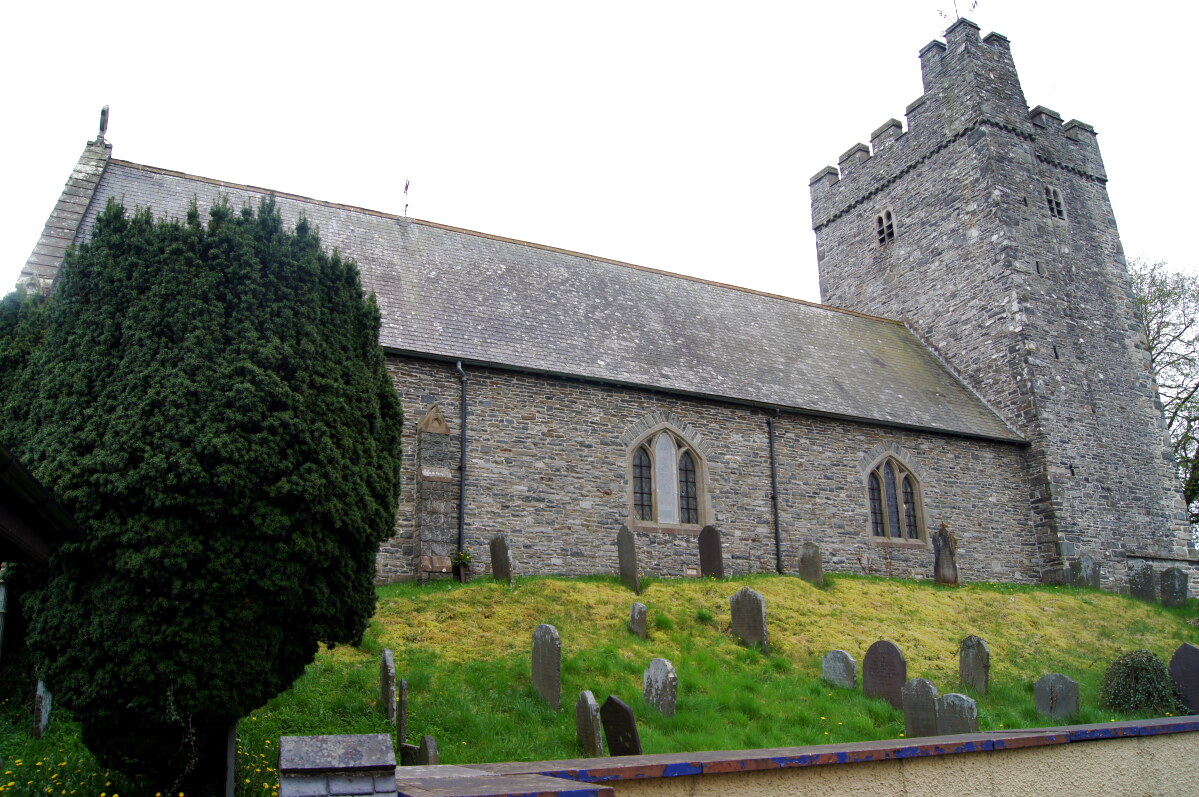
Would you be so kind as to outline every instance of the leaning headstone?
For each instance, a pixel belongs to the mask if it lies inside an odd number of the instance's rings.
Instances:
[[[718,529],[712,525],[707,525],[700,531],[698,542],[701,577],[707,577],[724,578],[723,555],[721,537]]]
[[[901,688],[901,704],[904,715],[905,735],[910,738],[915,737],[935,736],[938,732],[937,727],[936,702],[939,692],[931,681],[921,678],[908,680]]]
[[[381,655],[380,664],[380,702],[390,723],[396,724],[397,718],[396,673],[393,652],[389,649],[384,649]]]
[[[951,693],[936,698],[936,719],[938,735],[953,735],[975,733],[979,732],[977,703],[966,695]]]
[[[832,685],[853,689],[857,687],[857,667],[856,662],[850,654],[842,650],[833,650],[823,657],[821,667],[821,679]]]
[[[1160,593],[1162,605],[1168,607],[1182,607],[1186,605],[1188,589],[1188,574],[1179,567],[1171,567],[1164,570],[1160,576]]]
[[[38,680],[36,688],[34,707],[34,723],[33,734],[35,738],[42,738],[50,723],[52,698],[43,680]]]
[[[541,624],[534,630],[532,648],[532,679],[535,690],[555,711],[559,710],[561,698],[561,645],[558,633],[554,626],[547,624]]]
[[[897,709],[902,710],[902,688],[906,681],[906,662],[899,648],[895,643],[885,640],[880,640],[871,645],[863,659],[863,692],[866,696],[885,699]]]
[[[635,755],[643,754],[634,714],[631,708],[613,694],[605,702],[600,709],[600,713],[609,756]]]
[[[431,735],[423,735],[416,753],[416,765],[439,765],[439,752],[435,738]]]
[[[934,534],[932,540],[934,551],[934,579],[937,584],[955,585],[959,584],[959,573],[956,561],[956,545],[946,523],[942,522],[941,526]]]
[[[640,594],[640,583],[638,573],[635,542],[632,532],[623,524],[617,534],[617,548],[620,580],[636,593]]]
[[[1171,676],[1181,693],[1183,701],[1191,713],[1199,715],[1199,647],[1190,643],[1184,643],[1174,652],[1169,665],[1169,671]]]
[[[1083,552],[1076,561],[1072,561],[1069,566],[1069,580],[1072,585],[1090,587],[1097,589],[1101,589],[1100,569],[1099,565],[1093,557]]]
[[[400,679],[398,684],[397,729],[397,737],[401,742],[406,741],[408,728],[408,683],[406,679]]]
[[[600,757],[604,755],[602,730],[601,726],[599,705],[590,690],[582,691],[576,704],[576,723],[577,735],[585,755],[589,757]]]
[[[636,602],[631,605],[629,623],[631,631],[636,635],[642,639],[647,639],[647,608],[643,603]]]
[[[990,656],[989,647],[985,641],[978,636],[970,635],[963,639],[959,647],[959,680],[961,685],[975,690],[981,694],[987,694],[989,686]]]
[[[676,709],[677,695],[677,675],[672,663],[668,660],[663,658],[654,658],[643,674],[643,696],[646,703],[658,709],[665,717],[673,717]]]
[[[769,652],[765,601],[763,595],[748,587],[744,587],[729,598],[731,611],[733,633],[747,646],[761,645],[764,652]]]
[[[803,542],[799,559],[799,576],[805,581],[819,587],[824,587],[824,579],[821,549],[815,542]]]
[[[492,573],[495,580],[511,586],[514,584],[514,566],[510,549],[505,534],[498,534],[493,536],[489,543]]]
[[[421,746],[408,743],[401,743],[399,746],[400,760],[400,766],[412,766],[416,765],[419,752]]]
[[[1063,674],[1051,673],[1040,678],[1034,685],[1034,698],[1038,714],[1048,717],[1065,719],[1079,712],[1079,690],[1077,682]]]
[[[1135,598],[1150,603],[1157,602],[1157,577],[1151,565],[1146,562],[1140,561],[1131,564],[1128,578],[1129,594]]]

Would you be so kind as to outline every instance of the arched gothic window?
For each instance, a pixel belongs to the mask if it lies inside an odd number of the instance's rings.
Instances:
[[[890,210],[886,210],[876,218],[876,232],[879,245],[882,246],[893,240],[895,236],[894,221],[893,215]]]
[[[666,430],[662,430],[651,435],[635,447],[632,460],[632,508],[636,519],[650,522],[701,525],[701,459],[680,437]]]
[[[888,457],[878,464],[869,474],[867,483],[873,536],[895,539],[919,540],[925,536],[921,520],[919,484],[912,472],[895,459]]]

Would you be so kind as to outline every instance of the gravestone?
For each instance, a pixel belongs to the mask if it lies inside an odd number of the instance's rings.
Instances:
[[[1182,607],[1186,604],[1188,588],[1188,574],[1179,567],[1171,567],[1164,570],[1160,576],[1160,595],[1162,605],[1168,607]]]
[[[38,680],[36,688],[34,707],[34,723],[33,734],[35,738],[42,738],[50,723],[52,698],[43,680]]]
[[[631,708],[613,694],[605,702],[600,709],[600,713],[609,756],[642,755],[642,749],[634,714]]]
[[[934,736],[938,734],[936,705],[938,690],[931,681],[921,678],[916,678],[907,681],[901,688],[901,704],[904,715],[905,737],[917,737]]]
[[[489,543],[492,573],[495,580],[512,587],[514,583],[514,566],[506,535],[498,534],[491,538]]]
[[[677,675],[672,663],[668,660],[663,658],[654,658],[643,674],[643,696],[646,703],[658,709],[665,717],[674,717],[677,699]]]
[[[541,624],[534,630],[532,648],[532,679],[535,690],[555,711],[559,710],[561,698],[561,647],[559,635],[555,627],[548,624]]]
[[[1135,598],[1150,603],[1157,602],[1157,577],[1151,565],[1143,560],[1131,564],[1128,578],[1129,594]]]
[[[821,550],[818,544],[811,542],[803,542],[799,559],[799,576],[805,581],[819,587],[824,587],[824,579]]]
[[[824,681],[832,685],[853,689],[857,688],[857,667],[856,662],[850,654],[842,650],[833,650],[823,657],[821,667],[821,676]]]
[[[1077,586],[1085,586],[1097,589],[1101,588],[1100,570],[1099,565],[1093,557],[1086,553],[1082,553],[1077,560],[1070,563],[1070,584]]]
[[[623,524],[617,534],[617,548],[620,580],[636,593],[640,594],[640,585],[638,573],[635,542],[632,532]]]
[[[889,641],[881,640],[871,645],[863,659],[863,692],[866,696],[885,699],[896,708],[902,710],[902,700],[901,691],[906,680],[906,662],[898,646]]]
[[[435,737],[428,735],[424,735],[417,749],[415,763],[418,765],[439,765],[439,753]]]
[[[1044,676],[1034,684],[1034,699],[1038,714],[1049,717],[1063,719],[1079,713],[1079,690],[1077,682],[1063,674],[1053,673]]]
[[[989,687],[990,653],[989,647],[985,641],[977,636],[971,635],[963,639],[959,647],[959,680],[961,685],[975,690],[981,694],[987,694]]]
[[[408,684],[406,679],[400,679],[398,687],[397,730],[397,737],[401,742],[406,741],[408,728]]]
[[[763,595],[748,587],[744,587],[729,598],[731,610],[733,633],[747,646],[761,645],[764,652],[769,652],[765,601]]]
[[[936,719],[938,735],[953,735],[975,733],[979,732],[977,703],[967,696],[955,692],[936,698]]]
[[[1189,711],[1194,714],[1199,714],[1199,647],[1190,643],[1184,643],[1174,652],[1169,665],[1169,671],[1171,676],[1181,693],[1183,701],[1187,706]]]
[[[576,723],[577,735],[585,755],[589,757],[600,757],[604,756],[603,737],[600,719],[600,708],[592,692],[588,690],[582,691],[576,704]]]
[[[380,701],[388,721],[394,725],[397,721],[396,673],[393,652],[389,649],[384,649],[381,655],[380,664]]]
[[[724,578],[723,555],[721,540],[721,536],[718,529],[712,525],[706,525],[701,531],[698,537],[698,541],[701,577],[707,577]]]
[[[949,532],[947,524],[942,522],[941,526],[934,534],[932,539],[934,551],[934,579],[937,584],[955,585],[959,584],[959,573],[956,561],[956,544],[953,537]]]
[[[647,608],[643,603],[636,602],[631,605],[629,625],[631,631],[636,635],[642,639],[647,639]]]

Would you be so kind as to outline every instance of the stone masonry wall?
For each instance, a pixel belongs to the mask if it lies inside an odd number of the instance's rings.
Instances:
[[[616,572],[615,537],[621,523],[635,530],[642,570],[654,575],[683,576],[686,565],[698,565],[697,527],[662,527],[631,520],[630,471],[631,446],[647,431],[668,424],[702,455],[701,482],[706,483],[703,521],[717,524],[725,542],[726,573],[774,571],[775,561],[766,410],[545,376],[468,367],[467,545],[473,549],[476,574],[489,568],[487,542],[496,532],[507,532],[519,574],[582,574]],[[886,454],[902,456],[921,480],[927,530],[946,522],[959,540],[959,562],[964,580],[1032,581],[1036,579],[1035,552],[1023,478],[1024,446],[785,413],[775,421],[784,566],[793,571],[803,541],[820,543],[828,570],[931,577],[933,556],[928,543],[888,542],[871,536],[866,480],[870,467]],[[452,364],[390,355],[387,362],[405,409],[404,489],[395,538],[380,550],[378,576],[382,582],[412,576],[412,547],[418,544],[415,425],[435,403],[443,410],[457,444],[460,382]]]
[[[1105,587],[1123,588],[1128,558],[1146,555],[1184,563],[1194,560],[1161,414],[1107,192],[1105,174],[1093,130],[1040,107],[1028,112],[1006,39],[993,34],[980,41],[977,27],[963,19],[948,30],[946,44],[932,43],[920,54],[926,93],[909,107],[907,133],[893,119],[872,136],[872,147],[857,146],[842,157],[839,169],[825,169],[812,180],[813,224],[817,231],[823,298],[830,304],[904,320],[1030,442],[1027,483],[1042,580],[1056,581],[1065,561],[1085,551],[1102,561]],[[873,219],[887,209],[895,215],[895,240],[879,246]],[[1051,216],[1044,196],[1047,185],[1061,193],[1066,219]]]

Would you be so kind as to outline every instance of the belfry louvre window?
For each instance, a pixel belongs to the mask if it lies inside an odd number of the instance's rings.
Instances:
[[[919,485],[914,475],[896,460],[887,458],[872,470],[868,477],[868,492],[873,536],[887,538],[917,540],[922,538],[923,532],[920,519],[922,515],[919,505]]]
[[[893,214],[890,210],[886,210],[876,218],[876,231],[878,242],[880,246],[884,245],[895,238]]]
[[[700,521],[700,464],[697,456],[684,442],[669,431],[660,431],[638,444],[633,453],[632,462],[632,506],[636,519],[651,522],[698,525]]]
[[[1060,192],[1056,188],[1045,186],[1045,195],[1049,214],[1056,218],[1065,219],[1064,207]]]

